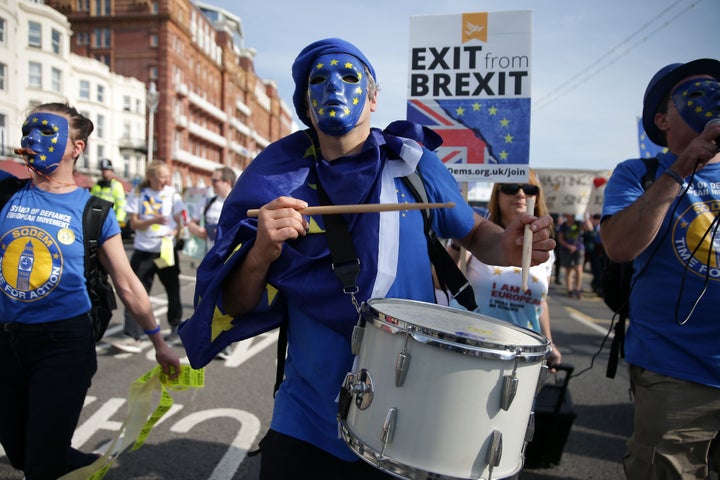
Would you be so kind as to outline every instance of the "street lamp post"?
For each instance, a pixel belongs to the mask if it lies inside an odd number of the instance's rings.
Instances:
[[[148,124],[148,133],[147,144],[148,148],[147,157],[147,163],[150,164],[153,159],[153,153],[154,145],[153,147],[154,135],[154,117],[158,107],[160,94],[157,90],[155,82],[151,81],[147,92],[146,105],[149,113]]]

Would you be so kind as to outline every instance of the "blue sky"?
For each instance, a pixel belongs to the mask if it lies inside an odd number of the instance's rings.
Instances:
[[[532,10],[533,23],[532,58],[532,100],[530,165],[537,168],[612,169],[619,161],[639,155],[636,122],[642,108],[642,97],[652,74],[667,64],[701,58],[719,58],[720,54],[717,25],[720,20],[720,0],[505,0],[501,1],[455,0],[398,0],[347,2],[315,0],[264,0],[260,1],[204,0],[240,17],[245,34],[245,47],[256,49],[255,68],[260,77],[277,81],[282,98],[291,106],[293,89],[290,67],[298,52],[309,43],[324,37],[341,37],[357,45],[373,63],[381,89],[378,108],[373,117],[373,125],[382,128],[393,120],[406,118],[410,16],[508,10]]]

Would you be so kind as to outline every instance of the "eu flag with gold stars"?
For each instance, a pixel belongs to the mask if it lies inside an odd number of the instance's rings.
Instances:
[[[651,158],[656,157],[659,153],[663,153],[667,152],[667,148],[656,144],[649,139],[643,127],[642,118],[637,117],[638,133],[639,150],[641,158]]]

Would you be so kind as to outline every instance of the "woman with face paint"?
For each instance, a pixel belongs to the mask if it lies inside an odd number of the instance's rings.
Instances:
[[[226,345],[288,323],[288,349],[283,380],[277,392],[270,430],[261,443],[261,479],[319,478],[366,479],[393,477],[359,459],[338,434],[338,398],[344,377],[352,368],[351,335],[359,317],[355,304],[373,298],[402,298],[434,303],[435,295],[422,214],[419,210],[344,215],[360,267],[353,295],[346,294],[334,271],[326,233],[327,219],[321,215],[305,216],[299,211],[308,206],[321,204],[320,194],[331,204],[415,203],[415,198],[401,178],[415,172],[421,173],[430,202],[455,202],[455,208],[433,210],[433,227],[440,237],[453,238],[487,263],[521,265],[523,228],[528,223],[534,231],[533,263],[546,261],[555,243],[549,236],[552,218],[520,215],[505,230],[477,216],[463,198],[456,182],[433,151],[442,140],[431,130],[410,122],[398,121],[381,130],[370,126],[370,115],[376,108],[378,91],[375,71],[366,56],[356,47],[343,39],[329,38],[312,43],[301,51],[291,68],[296,87],[293,99],[297,115],[308,127],[268,146],[244,171],[226,201],[220,218],[217,241],[198,269],[194,316],[180,326],[179,332],[193,367],[207,363]],[[246,210],[259,208],[259,218],[248,218]]]
[[[670,479],[709,478],[708,465],[710,446],[720,430],[720,316],[717,309],[720,296],[720,121],[720,60],[699,59],[690,62],[667,65],[655,74],[646,88],[643,105],[643,127],[652,141],[669,149],[658,156],[658,168],[654,183],[645,190],[640,182],[647,170],[640,159],[625,160],[616,167],[605,189],[600,234],[607,255],[615,261],[633,261],[634,273],[629,301],[629,324],[624,347],[635,405],[634,431],[628,442],[624,465],[627,479]],[[720,467],[720,456],[716,450],[714,459],[716,472]]]
[[[74,164],[85,149],[94,124],[72,107],[58,102],[35,106],[22,126],[21,148],[16,151],[24,157],[33,179],[11,196],[0,212],[0,366],[0,384],[4,385],[0,399],[0,441],[13,467],[23,471],[27,480],[52,480],[95,461],[99,455],[80,452],[70,446],[91,380],[97,368],[93,327],[88,313],[91,307],[85,283],[82,217],[90,192],[75,185],[73,175]],[[109,274],[120,298],[146,331],[155,348],[157,360],[165,373],[174,378],[179,374],[179,358],[161,338],[147,294],[130,267],[120,236],[119,226],[111,208],[102,228],[99,240],[98,260]],[[16,179],[6,172],[0,172],[0,181],[7,182]]]

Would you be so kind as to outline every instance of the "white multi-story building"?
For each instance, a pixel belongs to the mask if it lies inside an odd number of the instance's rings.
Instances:
[[[13,156],[13,148],[19,147],[21,125],[29,108],[48,102],[67,102],[93,121],[95,129],[89,140],[85,154],[78,160],[77,170],[94,178],[99,176],[98,164],[101,158],[111,158],[117,175],[129,179],[143,177],[147,146],[145,137],[146,125],[146,87],[140,80],[111,73],[107,65],[99,61],[70,53],[70,40],[73,34],[68,20],[63,14],[39,1],[23,0],[0,0],[0,157]]]

